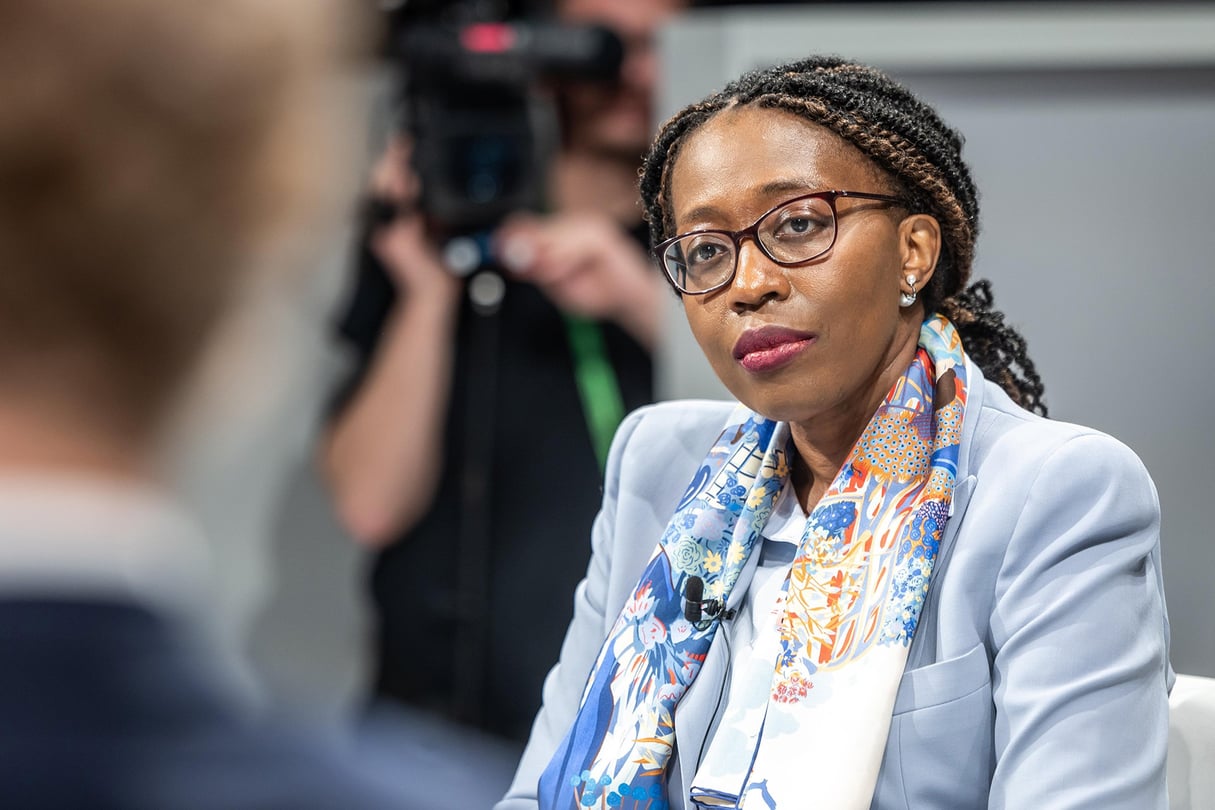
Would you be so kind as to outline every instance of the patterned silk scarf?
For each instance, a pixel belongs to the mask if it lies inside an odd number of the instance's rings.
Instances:
[[[881,761],[896,691],[928,587],[953,491],[966,395],[966,371],[960,340],[950,321],[936,315],[923,323],[917,356],[873,416],[831,486],[809,516],[801,545],[783,587],[783,613],[768,637],[755,640],[774,652],[769,694],[757,698],[753,736],[737,735],[745,743],[714,745],[693,782],[693,801],[707,807],[868,807]],[[733,591],[788,476],[791,445],[787,426],[737,408],[680,501],[632,595],[609,633],[589,678],[576,719],[539,780],[539,806],[545,810],[569,810],[581,807],[668,810],[666,783],[674,742],[674,709],[700,669],[720,622],[689,623],[683,618],[682,597],[689,576],[702,577],[706,596],[736,607],[745,594]]]

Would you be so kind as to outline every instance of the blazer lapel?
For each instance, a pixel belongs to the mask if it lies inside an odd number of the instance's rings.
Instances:
[[[727,625],[722,625],[715,634],[700,672],[685,692],[674,713],[676,745],[679,768],[679,784],[672,780],[670,793],[680,796],[681,807],[687,796],[698,765],[698,757],[715,720],[714,711],[725,704],[722,694],[731,664],[729,648],[722,635],[732,629]],[[760,537],[748,558],[730,595],[727,607],[737,611],[745,600],[760,556],[762,540]]]
[[[937,583],[943,578],[952,558],[956,540],[977,481],[976,477],[970,473],[976,426],[983,406],[984,379],[978,367],[967,358],[968,397],[959,449],[959,466],[949,510],[949,518],[942,536],[928,591],[904,670],[910,671],[935,662],[936,650],[935,638],[937,619]],[[901,710],[902,689],[896,701],[896,712]]]

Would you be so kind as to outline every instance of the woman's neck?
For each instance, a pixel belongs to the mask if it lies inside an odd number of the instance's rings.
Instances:
[[[795,451],[791,472],[791,479],[800,504],[809,513],[830,487],[864,431],[898,379],[905,374],[913,359],[918,345],[918,330],[913,337],[898,341],[868,385],[862,386],[856,395],[832,409],[803,422],[791,423],[790,429]]]
[[[96,475],[109,478],[148,480],[153,477],[150,453],[141,438],[106,424],[85,408],[39,399],[26,400],[6,398],[0,401],[0,473],[34,472]]]
[[[790,425],[795,451],[791,474],[791,479],[799,502],[807,513],[811,512],[831,485],[880,402],[880,398],[866,417],[857,425],[855,419],[845,423],[840,420],[832,420],[836,427]]]

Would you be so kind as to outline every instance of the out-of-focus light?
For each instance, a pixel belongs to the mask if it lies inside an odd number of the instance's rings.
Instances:
[[[467,26],[461,31],[460,36],[461,43],[467,51],[478,53],[503,53],[508,51],[516,45],[516,35],[514,29],[509,25],[498,23],[482,23]]]

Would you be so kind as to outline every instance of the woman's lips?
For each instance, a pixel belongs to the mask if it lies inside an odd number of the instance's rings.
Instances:
[[[765,326],[755,329],[749,329],[742,334],[734,346],[733,354],[736,360],[747,370],[753,372],[767,371],[781,366],[791,361],[814,341],[816,336],[811,333],[775,326]]]

